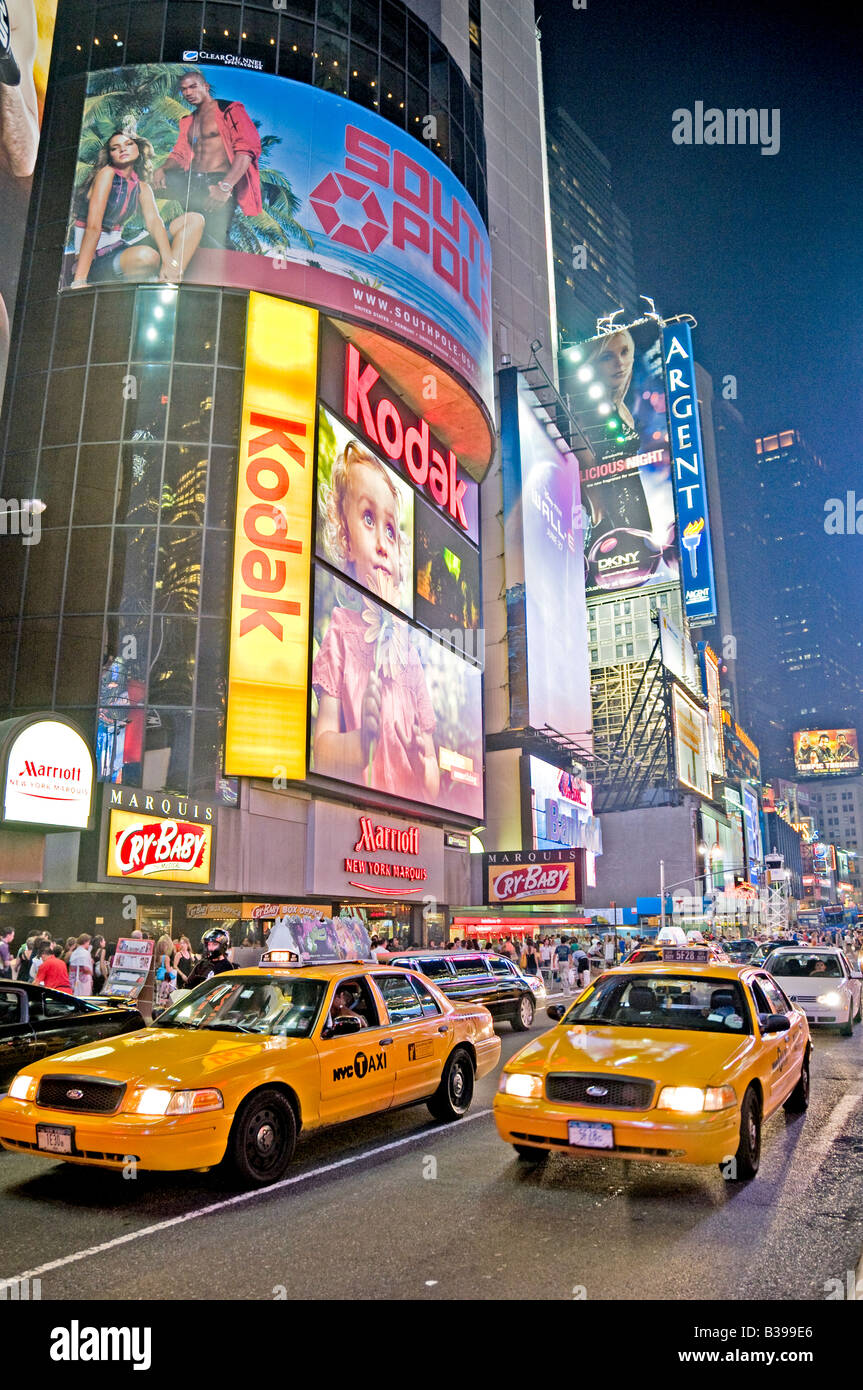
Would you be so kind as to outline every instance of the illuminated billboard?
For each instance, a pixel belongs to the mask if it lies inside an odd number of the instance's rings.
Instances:
[[[317,774],[393,796],[481,819],[483,809],[483,748],[481,670],[318,564],[315,572],[310,769]]]
[[[813,777],[859,772],[859,755],[857,733],[856,729],[834,729],[801,730],[793,733],[793,749],[796,774],[805,777]]]
[[[703,687],[708,703],[709,741],[709,770],[716,777],[724,777],[725,769],[721,693],[718,658],[707,643],[699,643],[698,648]]]
[[[474,656],[482,665],[482,653],[479,636],[475,635],[480,623],[480,567],[478,550],[444,520],[440,513],[418,498],[416,505],[416,618],[426,626],[440,632],[449,629],[465,655]]]
[[[663,343],[666,366],[674,483],[679,529],[681,576],[685,614],[691,625],[702,625],[716,618],[717,609],[706,478],[698,406],[694,356],[689,325],[684,321],[666,326],[663,330]]]
[[[255,289],[311,303],[396,334],[458,374],[493,412],[490,239],[477,208],[462,185],[435,156],[383,118],[321,88],[258,72],[212,65],[150,64],[89,74],[61,287],[151,279]]]
[[[229,774],[302,779],[305,774],[313,454],[317,372],[318,312],[267,296],[251,294],[249,303],[235,529],[226,737],[225,771]]]
[[[316,553],[357,583],[409,616],[413,615],[413,568],[414,492],[380,456],[324,406],[320,404],[318,422]]]
[[[592,716],[583,557],[582,511],[577,460],[560,436],[552,437],[538,402],[515,368],[500,372],[501,428],[504,505],[504,551],[509,657],[510,718],[512,726],[550,726],[561,734],[576,735],[585,747],[591,747]]]
[[[0,259],[0,403],[2,401],[10,337],[10,322],[14,308],[34,170],[36,162],[58,0],[3,0],[0,4],[0,243],[3,249]]]
[[[587,597],[602,598],[624,591],[639,591],[676,581],[679,573],[675,509],[668,442],[664,375],[659,329],[653,320],[599,336],[568,350],[566,360],[572,371],[562,377],[562,389],[567,391],[591,445],[579,450],[581,491],[586,510],[584,546]]]
[[[672,688],[672,706],[674,729],[677,773],[679,782],[707,797],[711,795],[711,781],[708,769],[708,727],[707,712],[692,701],[675,684]]]
[[[757,791],[744,779],[741,786],[743,816],[747,863],[751,879],[763,860],[763,848]]]

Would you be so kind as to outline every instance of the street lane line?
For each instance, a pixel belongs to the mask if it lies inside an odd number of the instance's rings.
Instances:
[[[856,1090],[842,1096],[831,1112],[827,1122],[812,1145],[808,1147],[805,1156],[807,1166],[810,1176],[813,1169],[819,1165],[853,1111],[863,1100],[863,1092]]]
[[[344,1158],[255,1190],[243,1193],[192,1211],[125,1234],[107,1241],[49,1262],[10,1279],[0,1280],[0,1288],[8,1286],[10,1282],[20,1284],[23,1280],[41,1276],[46,1273],[100,1254],[142,1238],[266,1195],[411,1144],[426,1140],[432,1135],[451,1132],[459,1126],[493,1114],[490,1108],[472,1113],[442,1128],[410,1135],[369,1150]]]

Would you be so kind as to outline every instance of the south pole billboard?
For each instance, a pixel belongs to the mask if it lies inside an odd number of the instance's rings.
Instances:
[[[443,163],[383,118],[333,94],[286,78],[214,65],[152,64],[90,73],[60,288],[152,279],[259,290],[337,312],[398,335],[459,375],[493,414],[490,240],[475,203]],[[200,137],[212,128],[219,144]]]
[[[713,622],[717,615],[717,607],[707,491],[695,376],[695,363],[689,326],[684,321],[665,326],[663,332],[671,437],[672,471],[678,518],[681,576],[685,615],[693,627]]]

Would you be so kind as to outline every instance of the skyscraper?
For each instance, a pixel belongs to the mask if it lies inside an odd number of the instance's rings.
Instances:
[[[611,164],[563,107],[549,108],[546,117],[549,185],[556,298],[559,326],[571,341],[588,337],[595,331],[597,318],[624,307],[623,322],[637,316],[638,310],[630,223],[613,198]]]

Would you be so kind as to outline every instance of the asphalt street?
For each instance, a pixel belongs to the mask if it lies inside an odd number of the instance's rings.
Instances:
[[[479,1083],[472,1112],[453,1127],[434,1124],[422,1106],[301,1138],[289,1180],[264,1192],[237,1195],[216,1174],[140,1175],[135,1179],[7,1153],[0,1155],[1,1277],[40,1277],[42,1299],[422,1299],[820,1299],[859,1265],[863,1246],[863,1027],[851,1040],[824,1031],[815,1033],[810,1110],[805,1117],[776,1116],[765,1126],[761,1170],[750,1185],[727,1185],[717,1169],[630,1163],[617,1159],[574,1160],[554,1154],[543,1169],[528,1168],[498,1139],[490,1111],[497,1075]],[[504,1060],[527,1041],[502,1025]]]

